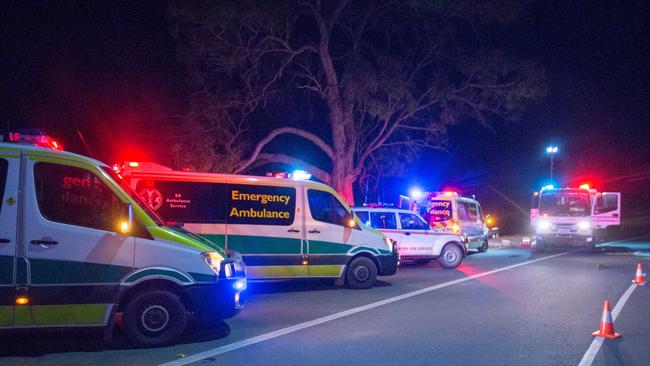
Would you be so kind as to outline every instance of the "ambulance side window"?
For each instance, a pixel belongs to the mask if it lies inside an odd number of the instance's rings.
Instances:
[[[458,202],[458,212],[459,220],[462,221],[468,221],[468,208],[466,203],[464,202]]]
[[[309,189],[308,192],[308,199],[311,215],[314,220],[333,224],[337,225],[344,226],[344,220],[348,213],[344,206],[340,203],[336,197],[329,192]]]
[[[155,211],[167,222],[194,223],[226,223],[226,195],[227,185],[222,183],[192,182],[141,180],[136,184],[136,193]]]
[[[64,165],[39,162],[34,165],[34,182],[38,207],[43,217],[50,221],[108,231],[117,231],[120,218],[125,216],[126,206],[97,175],[85,169]]]
[[[6,184],[7,174],[8,168],[8,164],[7,160],[3,159],[0,159],[0,213],[4,202],[4,192]]]
[[[396,214],[392,212],[370,212],[370,218],[372,223],[372,227],[378,229],[397,229]]]

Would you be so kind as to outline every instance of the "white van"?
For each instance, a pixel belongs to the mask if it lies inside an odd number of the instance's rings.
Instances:
[[[387,237],[357,221],[345,201],[329,186],[311,181],[269,177],[200,173],[176,171],[154,163],[138,162],[126,162],[119,170],[128,184],[166,221],[182,224],[185,229],[202,236],[225,248],[240,252],[247,267],[248,279],[310,278],[337,278],[339,284],[345,282],[352,288],[367,288],[374,285],[377,275],[393,275],[397,270],[398,254]]]
[[[129,339],[135,343],[152,346],[171,343],[179,339],[192,319],[209,324],[215,320],[234,316],[244,304],[242,293],[246,288],[245,267],[236,254],[229,255],[213,243],[177,228],[165,225],[154,213],[150,212],[128,188],[120,185],[118,176],[105,164],[83,156],[26,144],[54,147],[59,145],[39,143],[46,141],[44,136],[12,134],[13,143],[0,143],[0,329],[103,327],[105,340],[109,341],[117,314]]]
[[[451,231],[459,234],[467,239],[467,243],[468,249],[474,249],[485,253],[488,249],[488,236],[489,232],[485,220],[480,204],[476,199],[462,196],[455,192],[451,191],[445,191],[443,192],[425,192],[420,199],[411,202],[411,208],[422,216],[430,225],[434,230],[445,231]]]
[[[358,207],[353,210],[361,221],[376,229],[396,242],[401,261],[412,260],[419,264],[426,264],[435,259],[445,268],[454,268],[460,265],[467,252],[466,244],[460,235],[449,232],[442,232],[433,230],[422,217],[413,211],[384,207]]]

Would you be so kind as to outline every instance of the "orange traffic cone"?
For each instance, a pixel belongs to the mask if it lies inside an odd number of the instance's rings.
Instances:
[[[614,327],[613,321],[611,315],[611,308],[609,302],[605,299],[604,307],[599,329],[598,331],[592,333],[593,336],[604,337],[604,338],[613,339],[621,337],[621,334],[615,332]]]
[[[641,263],[638,263],[637,266],[635,278],[633,279],[632,283],[639,285],[644,285],[646,284],[645,275],[643,272]]]

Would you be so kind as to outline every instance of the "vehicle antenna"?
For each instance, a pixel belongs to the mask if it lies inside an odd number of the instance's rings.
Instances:
[[[76,130],[76,131],[82,142],[86,148],[90,156],[94,159],[96,159],[95,158],[89,146],[86,142],[85,139],[79,129]]]

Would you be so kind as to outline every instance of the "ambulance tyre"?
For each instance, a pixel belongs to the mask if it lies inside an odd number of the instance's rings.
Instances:
[[[127,304],[124,313],[124,328],[127,335],[131,342],[144,346],[159,346],[174,343],[184,332],[188,322],[188,317],[186,309],[178,296],[170,291],[162,290],[151,290],[139,293],[132,297]]]
[[[452,243],[447,243],[443,248],[440,255],[437,260],[441,266],[448,269],[452,269],[457,267],[462,262],[463,258],[463,252],[461,248],[457,245]]]
[[[346,271],[346,282],[350,288],[359,289],[366,289],[372,287],[376,281],[377,273],[377,267],[373,260],[362,256],[353,259],[348,265]]]
[[[487,252],[488,250],[488,241],[487,239],[482,243],[481,247],[478,248],[478,252],[483,253]]]

